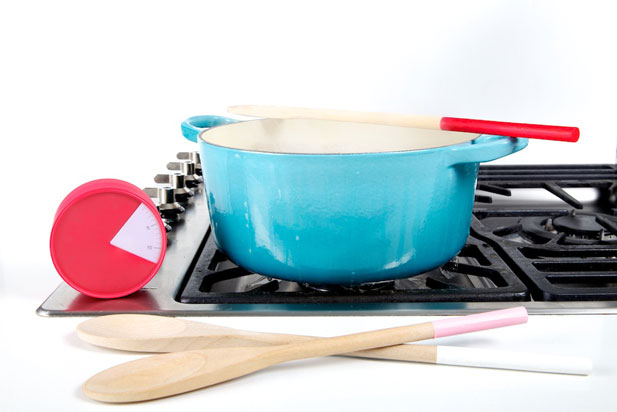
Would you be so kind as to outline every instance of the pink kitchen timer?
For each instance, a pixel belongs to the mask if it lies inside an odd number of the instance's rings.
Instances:
[[[50,237],[50,250],[53,263],[60,276],[74,289],[86,295],[97,298],[115,298],[128,295],[138,290],[151,280],[159,269],[164,259],[167,241],[165,228],[154,203],[141,189],[127,182],[114,179],[100,179],[83,184],[72,191],[61,203],[56,213]]]

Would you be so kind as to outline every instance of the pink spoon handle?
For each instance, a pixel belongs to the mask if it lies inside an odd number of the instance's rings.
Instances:
[[[448,318],[432,322],[434,329],[434,338],[442,337],[496,328],[525,323],[527,322],[528,318],[527,310],[523,307],[516,307],[514,308],[506,309],[476,314],[464,316]]]

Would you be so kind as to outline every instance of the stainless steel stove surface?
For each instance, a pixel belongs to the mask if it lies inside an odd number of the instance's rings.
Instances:
[[[185,316],[246,315],[434,315],[467,313],[523,305],[532,313],[586,314],[593,313],[617,313],[617,166],[611,165],[481,166],[470,234],[465,246],[457,256],[440,268],[411,278],[360,285],[356,287],[304,284],[270,278],[252,273],[235,265],[216,249],[210,231],[198,153],[178,153],[179,162],[168,163],[169,175],[156,175],[155,182],[168,185],[144,189],[154,199],[168,227],[168,246],[164,263],[157,275],[141,290],[127,297],[116,299],[96,299],[81,295],[63,282],[36,311],[42,316],[71,316],[119,313],[146,313]]]

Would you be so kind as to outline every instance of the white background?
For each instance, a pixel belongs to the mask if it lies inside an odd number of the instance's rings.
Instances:
[[[71,189],[89,180],[106,177],[122,178],[143,187],[151,183],[153,175],[162,171],[178,150],[194,148],[180,136],[179,122],[195,114],[223,114],[230,104],[257,103],[415,113],[580,126],[582,135],[578,144],[533,141],[525,151],[502,160],[510,163],[615,162],[617,69],[614,50],[617,34],[613,2],[518,1],[346,2],[328,1],[303,2],[241,1],[204,2],[120,1],[20,1],[0,5],[0,105],[1,164],[4,180],[0,209],[4,220],[0,240],[0,290],[7,290],[11,272],[26,259],[41,263],[41,277],[56,279],[48,258],[47,241],[56,206]]]
[[[502,160],[509,163],[614,163],[617,134],[616,110],[617,82],[615,5],[610,1],[371,1],[278,1],[34,1],[0,2],[0,164],[3,180],[0,198],[0,302],[8,302],[3,311],[25,306],[30,312],[9,325],[16,327],[35,317],[34,310],[60,281],[49,259],[48,238],[56,207],[68,192],[85,181],[106,177],[125,179],[141,187],[151,184],[153,175],[162,171],[177,151],[195,148],[180,136],[179,125],[184,118],[199,114],[224,114],[227,105],[258,103],[441,115],[575,126],[581,127],[581,142],[572,144],[533,141],[526,150]],[[2,386],[23,389],[31,377],[16,378],[3,375]],[[55,326],[46,319],[36,319],[35,331],[45,331],[47,340]],[[18,350],[22,346],[17,339],[7,347]],[[47,392],[63,393],[52,383]],[[57,349],[69,342],[52,340]],[[19,298],[20,306],[9,304]]]

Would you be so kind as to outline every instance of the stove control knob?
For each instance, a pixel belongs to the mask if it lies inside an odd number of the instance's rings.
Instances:
[[[189,187],[195,187],[202,183],[203,183],[203,177],[196,174],[196,166],[194,162],[191,161],[181,162],[181,173],[185,175],[188,188]]]
[[[200,154],[197,150],[192,152],[179,152],[176,157],[181,160],[189,160],[195,164],[195,171],[198,176],[203,176],[202,170],[202,166]],[[173,171],[174,169],[169,168]],[[175,169],[178,170],[180,169]]]
[[[169,170],[177,170],[185,176],[186,186],[192,188],[197,187],[201,183],[203,183],[203,177],[199,176],[196,172],[196,164],[192,161],[185,161],[181,162],[170,162],[167,166]]]
[[[160,213],[163,218],[173,222],[177,221],[179,215],[185,211],[185,208],[176,201],[175,194],[175,189],[169,186],[162,187],[157,188],[159,203],[158,208]]]
[[[174,193],[176,201],[182,203],[188,202],[191,197],[194,196],[194,192],[190,189],[186,187],[185,176],[180,173],[171,173],[166,175],[162,174],[156,175],[154,179],[156,183],[166,184],[170,186],[174,189]]]
[[[153,200],[166,226],[167,231],[172,230],[168,223],[173,223],[177,221],[179,217],[179,215],[185,212],[185,208],[176,201],[174,191],[175,189],[170,186],[160,186],[153,188],[145,188],[144,190]]]

